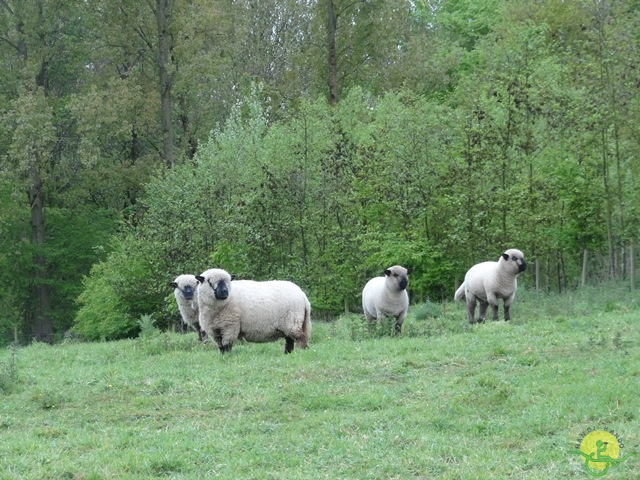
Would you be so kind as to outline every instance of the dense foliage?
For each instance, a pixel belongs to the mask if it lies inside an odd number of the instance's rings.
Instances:
[[[7,1],[0,4],[0,228],[2,277],[7,288],[0,295],[0,338],[49,340],[72,327],[88,338],[115,338],[136,334],[141,316],[152,315],[158,325],[169,325],[176,317],[167,283],[179,274],[221,265],[242,278],[287,278],[298,282],[308,293],[317,316],[356,309],[364,281],[394,262],[414,267],[410,290],[414,301],[449,299],[469,264],[495,257],[511,245],[523,249],[532,267],[522,280],[533,287],[563,291],[583,283],[622,279],[633,281],[639,223],[640,11],[636,2],[453,0],[438,2],[320,0],[316,1],[182,0],[84,2],[73,0],[42,0],[30,3]]]

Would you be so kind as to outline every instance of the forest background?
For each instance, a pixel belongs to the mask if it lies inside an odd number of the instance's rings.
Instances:
[[[624,281],[634,290],[636,246],[640,227],[640,1],[609,0],[145,0],[0,0],[0,343],[54,340],[71,330],[91,339],[112,339],[135,335],[142,317],[151,315],[158,326],[173,326],[178,316],[168,283],[178,275],[220,265],[241,278],[294,280],[308,293],[316,319],[358,309],[360,291],[367,279],[395,263],[413,267],[410,289],[413,302],[450,300],[468,266],[495,258],[506,248],[520,247],[531,265],[521,282],[526,288],[560,292],[588,283]]]

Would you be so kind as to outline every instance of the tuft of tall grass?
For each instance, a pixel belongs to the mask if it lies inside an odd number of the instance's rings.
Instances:
[[[0,362],[0,394],[10,394],[16,391],[19,382],[18,369],[18,347],[14,343],[10,348],[10,354],[4,362]]]
[[[617,312],[622,313],[640,310],[640,296],[637,291],[634,295],[630,290],[628,284],[620,282],[613,282],[609,284],[597,286],[587,286],[558,295],[557,293],[539,292],[521,287],[517,290],[516,299],[513,308],[528,314],[535,314],[544,317],[567,317],[586,316],[601,313],[612,313]]]
[[[140,333],[135,344],[137,348],[141,348],[147,355],[159,355],[170,352],[183,351],[188,351],[202,347],[201,342],[197,340],[196,335],[191,333],[180,335],[175,335],[170,332],[164,332],[157,328],[151,315],[143,315],[138,321],[140,328]]]

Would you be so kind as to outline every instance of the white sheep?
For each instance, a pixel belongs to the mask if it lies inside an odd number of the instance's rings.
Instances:
[[[199,339],[202,341],[206,340],[206,334],[201,328],[199,322],[199,313],[197,295],[197,291],[198,281],[194,275],[183,274],[178,276],[173,282],[170,282],[170,286],[174,288],[174,293],[183,322],[195,330],[198,334]]]
[[[373,322],[385,316],[394,316],[396,320],[395,330],[400,334],[402,325],[406,317],[409,305],[409,298],[406,289],[408,285],[408,276],[412,270],[396,265],[388,268],[384,272],[385,276],[375,277],[369,280],[362,291],[362,305],[365,316],[368,321]]]
[[[504,299],[504,318],[507,322],[510,318],[510,307],[514,300],[517,287],[517,276],[527,268],[523,253],[516,249],[509,249],[502,254],[497,262],[491,261],[476,264],[467,271],[464,281],[455,293],[454,300],[459,300],[466,297],[469,324],[474,322],[476,303],[480,302],[478,322],[484,323],[488,306],[491,305],[493,310],[493,320],[498,320],[499,299]]]
[[[210,269],[195,278],[200,282],[198,287],[199,323],[206,333],[213,338],[222,353],[231,351],[234,342],[239,339],[260,343],[275,341],[281,338],[285,338],[285,354],[292,353],[295,341],[299,348],[307,348],[311,335],[311,306],[304,292],[293,282],[276,280],[261,282],[246,280],[233,280],[229,273],[221,269]]]

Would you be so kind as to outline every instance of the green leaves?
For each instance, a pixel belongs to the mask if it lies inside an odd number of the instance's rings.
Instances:
[[[444,2],[351,1],[163,2],[170,15],[158,17],[155,2],[50,0],[33,3],[10,1],[0,10],[0,153],[3,200],[0,266],[10,272],[18,264],[27,289],[50,286],[65,308],[43,306],[62,329],[69,325],[73,310],[68,301],[95,260],[106,262],[90,276],[107,275],[113,284],[86,283],[119,314],[124,326],[132,317],[155,313],[166,297],[165,283],[176,275],[221,265],[247,278],[292,278],[307,288],[316,309],[332,312],[357,307],[361,285],[388,263],[414,263],[413,293],[419,297],[449,298],[454,282],[470,265],[515,244],[540,262],[547,283],[570,284],[581,266],[576,253],[586,248],[607,256],[612,275],[627,275],[628,245],[638,235],[640,107],[638,92],[638,13],[622,2],[587,3],[460,0]],[[33,319],[35,290],[26,295],[6,293],[0,301],[23,328]],[[106,239],[122,218],[125,222],[111,247]],[[160,326],[168,324],[176,313],[165,310],[157,318]],[[335,106],[325,101],[329,79],[335,88]],[[333,11],[336,30],[330,33],[326,15]],[[129,295],[127,283],[142,289],[144,295]],[[30,221],[37,229],[29,248]],[[336,51],[328,52],[329,37],[336,41]],[[5,331],[16,321],[0,321]]]

